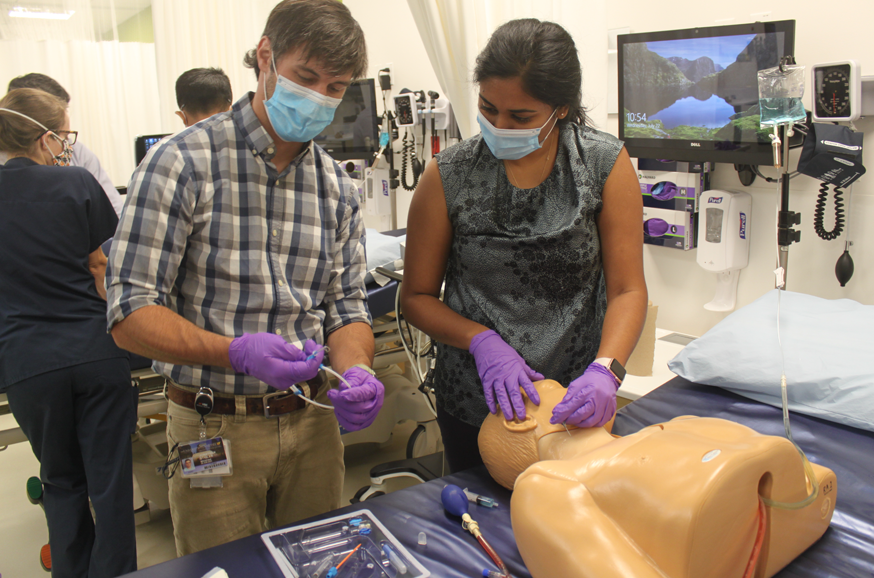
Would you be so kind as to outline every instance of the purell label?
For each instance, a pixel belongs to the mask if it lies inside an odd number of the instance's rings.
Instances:
[[[747,218],[744,212],[740,212],[740,224],[739,235],[741,239],[746,239],[746,234]]]
[[[723,200],[723,197],[709,197],[708,202],[708,203],[713,204],[721,204]]]

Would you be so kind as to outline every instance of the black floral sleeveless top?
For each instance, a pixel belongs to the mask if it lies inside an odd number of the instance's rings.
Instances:
[[[599,346],[606,301],[596,216],[602,208],[601,192],[622,147],[622,142],[607,134],[569,122],[562,128],[555,166],[544,182],[532,189],[518,189],[509,183],[502,161],[495,158],[479,134],[436,155],[453,233],[445,280],[444,302],[454,311],[493,330],[521,354],[532,369],[566,386],[594,360]],[[468,351],[439,344],[434,379],[438,404],[450,415],[478,428],[488,412],[473,356]]]

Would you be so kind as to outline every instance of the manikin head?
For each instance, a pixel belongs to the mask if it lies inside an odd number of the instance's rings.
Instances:
[[[554,408],[564,397],[566,389],[553,379],[533,382],[542,400],[539,406],[534,404],[523,394],[525,401],[526,419],[522,421],[516,420],[507,421],[499,409],[497,414],[489,414],[482,424],[478,438],[479,451],[492,477],[500,484],[508,489],[512,489],[518,476],[531,465],[543,459],[538,446],[541,439],[549,435],[568,437],[568,429],[575,437],[588,431],[569,426],[567,431],[563,424],[551,424],[550,420]],[[613,419],[602,428],[593,428],[602,432],[611,430]]]

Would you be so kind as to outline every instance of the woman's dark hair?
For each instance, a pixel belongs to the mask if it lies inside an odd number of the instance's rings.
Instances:
[[[306,60],[313,58],[335,74],[351,72],[353,79],[361,78],[367,70],[367,55],[363,31],[346,6],[337,0],[284,0],[275,6],[269,16],[263,33],[270,41],[276,62],[285,54],[298,48],[303,48]],[[255,48],[248,52],[244,59],[244,65],[255,70],[256,78],[260,75]]]
[[[582,105],[582,73],[574,41],[568,32],[558,24],[529,18],[509,21],[496,29],[481,53],[477,56],[474,77],[475,82],[479,84],[490,78],[507,78],[520,77],[525,93],[553,107],[568,106],[568,115],[560,123],[575,121],[582,125],[587,123],[586,111]]]

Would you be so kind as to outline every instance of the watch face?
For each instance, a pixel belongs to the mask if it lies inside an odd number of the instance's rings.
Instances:
[[[626,375],[626,371],[624,367],[614,358],[611,362],[610,369],[619,380],[620,382],[624,380]]]
[[[815,115],[820,118],[845,118],[851,116],[851,68],[849,64],[841,64],[839,65],[827,66],[816,69],[814,77],[815,84],[814,89]]]

